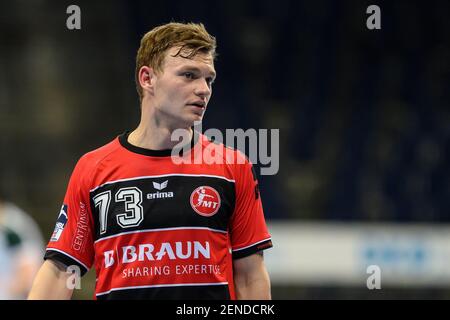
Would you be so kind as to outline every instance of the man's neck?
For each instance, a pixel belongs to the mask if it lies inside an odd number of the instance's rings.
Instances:
[[[153,150],[162,150],[173,149],[180,141],[171,141],[172,132],[176,130],[166,127],[157,126],[149,124],[145,125],[141,122],[139,126],[135,130],[131,132],[128,138],[128,142],[133,145],[143,148]],[[183,129],[185,136],[183,136],[183,141],[191,141],[192,139],[193,132],[192,128],[179,128]]]

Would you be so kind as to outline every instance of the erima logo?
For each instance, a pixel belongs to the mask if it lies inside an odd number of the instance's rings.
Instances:
[[[67,212],[67,208],[69,207],[65,204],[63,204],[60,211],[56,224],[56,225],[51,238],[50,241],[54,242],[58,241],[63,231],[68,219]]]
[[[157,191],[156,193],[149,193],[147,194],[147,198],[148,200],[159,199],[172,198],[174,197],[174,193],[172,192],[161,192]],[[165,181],[161,183],[153,182],[153,187],[157,190],[162,190],[166,188],[168,184],[168,180]]]
[[[166,188],[168,184],[168,180],[165,181],[161,183],[153,182],[153,187],[157,190],[162,190]]]

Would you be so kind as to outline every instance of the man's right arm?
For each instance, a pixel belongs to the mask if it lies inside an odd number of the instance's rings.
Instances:
[[[67,285],[67,281],[72,274],[66,272],[66,268],[62,265],[55,261],[48,259],[42,265],[34,281],[28,297],[29,300],[68,300],[72,298],[73,289],[70,289]]]

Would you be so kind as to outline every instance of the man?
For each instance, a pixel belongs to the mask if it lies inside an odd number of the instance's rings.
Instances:
[[[30,289],[34,278],[40,266],[44,245],[43,241],[39,228],[32,218],[24,211],[12,203],[0,196],[0,300],[11,299],[25,299]]]
[[[126,132],[108,144],[83,156],[74,169],[55,229],[48,245],[44,263],[29,295],[29,299],[69,299],[73,292],[65,285],[70,274],[66,273],[66,266],[77,265],[83,274],[94,264],[97,276],[95,299],[270,299],[270,282],[263,260],[262,250],[273,246],[264,219],[261,202],[252,166],[242,154],[233,150],[234,161],[229,161],[230,150],[221,144],[214,144],[201,134],[192,129],[194,122],[201,121],[212,93],[212,84],[215,78],[214,62],[216,43],[201,24],[170,23],[153,29],[143,37],[137,55],[136,82],[141,104],[141,120],[139,126],[130,133]],[[191,142],[179,152],[179,158],[194,159],[194,148],[208,148],[223,156],[224,163],[207,164],[187,161],[177,164],[171,156],[178,142],[171,139],[173,132],[183,128],[183,136]]]

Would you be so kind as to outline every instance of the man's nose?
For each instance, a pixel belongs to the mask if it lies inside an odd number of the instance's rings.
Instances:
[[[195,89],[195,94],[203,98],[208,97],[211,95],[211,89],[208,83],[205,79],[200,79]]]

